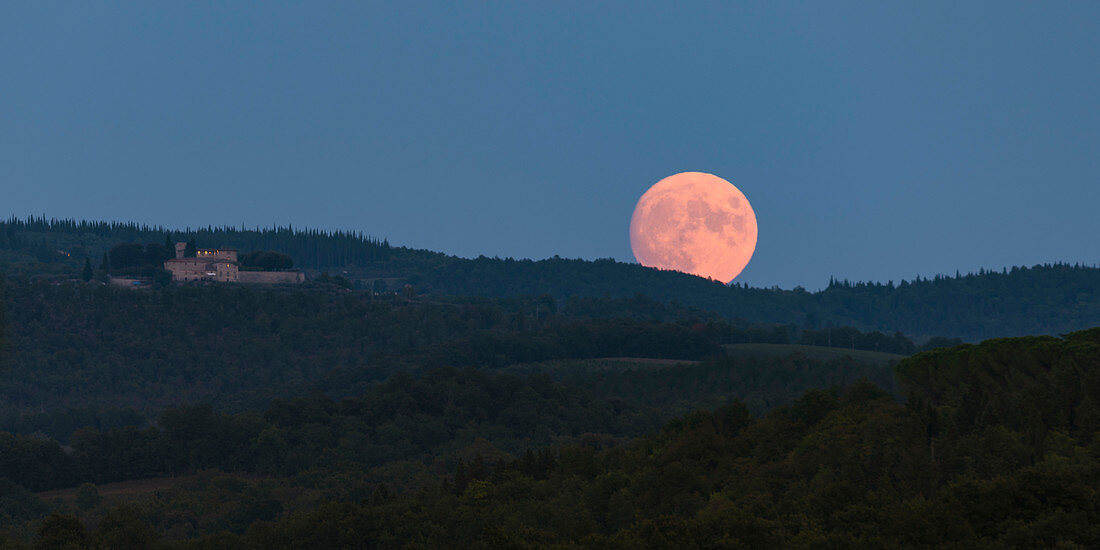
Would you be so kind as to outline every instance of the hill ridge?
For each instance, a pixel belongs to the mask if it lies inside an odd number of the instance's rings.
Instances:
[[[729,286],[678,272],[657,270],[611,259],[584,260],[555,257],[540,260],[480,257],[469,259],[432,251],[399,247],[359,232],[274,227],[270,229],[204,228],[183,232],[134,223],[63,220],[43,217],[0,221],[0,271],[38,276],[75,278],[86,257],[95,260],[116,243],[126,241],[164,242],[168,238],[196,238],[201,246],[226,245],[248,250],[269,249],[293,256],[295,265],[316,272],[333,271],[359,287],[386,291],[397,282],[411,284],[418,293],[501,297],[550,295],[561,301],[570,296],[649,297],[665,303],[677,303],[752,322],[791,324],[808,328],[852,326],[865,330],[900,331],[919,340],[934,336],[955,336],[971,342],[996,337],[1065,333],[1100,324],[1100,267],[1057,262],[954,275],[917,276],[911,281],[855,282],[833,278],[825,288],[811,292],[804,289],[759,288],[737,283]]]

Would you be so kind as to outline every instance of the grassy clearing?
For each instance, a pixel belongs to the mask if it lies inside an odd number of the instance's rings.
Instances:
[[[174,488],[182,484],[196,481],[203,474],[196,474],[188,476],[153,478],[105,484],[95,486],[101,498],[109,498],[128,499],[145,495],[158,491]],[[71,504],[76,498],[78,487],[64,488],[37,493],[38,498],[46,502],[50,502],[58,499]]]
[[[601,358],[593,359],[590,361],[603,362],[609,362],[626,363],[632,365],[646,365],[663,366],[686,365],[696,364],[700,361],[656,358],[615,357]]]
[[[768,356],[777,357],[800,353],[810,358],[827,361],[847,356],[859,361],[869,363],[894,363],[906,357],[902,355],[880,352],[834,347],[829,347],[789,344],[734,344],[723,346],[731,356]]]
[[[678,366],[688,366],[698,364],[700,361],[654,358],[615,357],[588,359],[565,359],[516,364],[501,369],[500,371],[515,375],[527,375],[537,373],[543,373],[558,377],[565,375],[589,374],[599,372],[655,369]]]

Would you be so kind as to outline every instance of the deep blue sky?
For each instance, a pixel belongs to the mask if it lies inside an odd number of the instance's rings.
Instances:
[[[294,4],[10,2],[0,6],[0,213],[146,222],[171,226],[283,224],[361,230],[399,244],[470,256],[611,258],[632,261],[627,230],[635,200],[655,181],[679,171],[709,171],[739,185],[757,211],[761,233],[755,257],[738,281],[763,286],[820,288],[830,277],[882,280],[1054,261],[1097,263],[1100,256],[1100,3],[921,2],[704,4],[556,3],[298,3]]]

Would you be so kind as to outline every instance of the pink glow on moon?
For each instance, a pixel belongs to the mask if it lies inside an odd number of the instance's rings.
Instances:
[[[642,195],[635,208],[630,225],[630,243],[637,261],[645,266],[680,271],[728,283],[739,275],[752,257],[757,242],[758,230],[755,213],[744,194],[728,181],[713,175],[699,172],[683,172],[660,180]]]

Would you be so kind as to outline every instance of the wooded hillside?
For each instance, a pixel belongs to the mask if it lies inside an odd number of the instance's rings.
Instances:
[[[0,222],[0,271],[36,276],[77,279],[88,257],[94,262],[118,242],[153,243],[194,238],[201,247],[234,246],[244,251],[265,250],[290,255],[296,267],[342,275],[352,285],[373,290],[378,280],[411,283],[420,294],[504,297],[550,295],[560,302],[572,296],[619,297],[646,296],[664,303],[679,303],[748,322],[787,324],[816,329],[845,326],[888,333],[901,332],[918,341],[935,336],[957,337],[969,341],[1020,335],[1058,335],[1100,324],[1100,267],[1054,264],[993,270],[884,283],[833,281],[818,292],[728,286],[681,273],[665,272],[610,260],[591,261],[555,258],[537,261],[491,258],[464,259],[429,251],[390,246],[388,241],[354,233],[279,228],[265,229],[211,228],[182,231],[133,224],[34,219]]]
[[[1100,544],[1100,328],[1056,338],[1007,339],[920,354],[897,365],[904,405],[871,382],[806,391],[797,399],[758,418],[739,400],[681,416],[649,434],[627,442],[614,434],[651,421],[642,408],[538,376],[518,377],[445,369],[417,379],[401,375],[361,397],[337,402],[315,397],[276,404],[260,415],[219,416],[204,408],[167,411],[158,428],[82,433],[71,456],[31,440],[5,439],[6,473],[31,486],[62,476],[105,481],[133,475],[216,466],[233,474],[209,472],[154,493],[102,499],[89,484],[74,499],[50,507],[16,484],[7,488],[6,521],[35,541],[135,541],[133,548],[469,547],[599,548],[708,547],[796,548],[997,547],[1088,548]],[[513,435],[535,433],[573,433],[572,442],[535,449]],[[277,477],[255,478],[246,472],[264,472]]]

